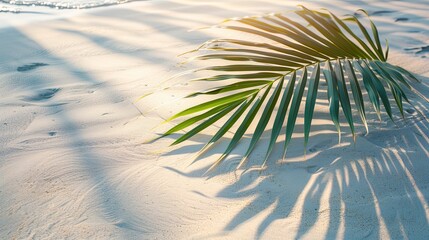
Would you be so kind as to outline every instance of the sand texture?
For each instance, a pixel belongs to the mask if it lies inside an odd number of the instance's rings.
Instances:
[[[384,114],[380,123],[369,104],[369,134],[365,135],[364,126],[357,125],[357,141],[354,145],[343,115],[343,141],[338,145],[336,131],[330,120],[326,98],[318,100],[307,155],[303,156],[302,111],[285,162],[280,162],[282,148],[276,147],[265,171],[251,169],[262,162],[269,138],[269,132],[264,133],[263,138],[249,159],[249,171],[234,171],[252,136],[248,133],[228,159],[209,178],[201,176],[225,149],[227,141],[221,142],[192,164],[192,157],[221,125],[217,122],[201,134],[176,147],[168,147],[178,135],[173,135],[151,144],[142,144],[173,125],[159,125],[165,118],[205,98],[181,99],[191,92],[208,88],[210,84],[188,83],[184,77],[165,82],[170,77],[199,64],[179,65],[185,58],[176,56],[212,38],[231,37],[237,34],[216,29],[189,32],[190,29],[216,24],[225,18],[292,10],[302,1],[253,0],[249,1],[223,0],[192,1],[188,0],[166,0],[128,3],[116,6],[71,12],[51,9],[42,14],[26,13],[0,13],[0,213],[0,239],[318,239],[429,239],[429,123],[424,116],[429,117],[429,103],[411,94],[409,98],[418,111],[406,103],[405,119],[400,118],[396,108],[396,125]],[[429,1],[318,1],[305,3],[310,8],[326,7],[338,15],[351,13],[360,8],[368,10],[382,37],[389,39],[391,49],[389,61],[413,72],[423,83],[413,85],[429,98]],[[138,97],[151,92],[155,93],[135,103]],[[285,137],[281,135],[278,141],[281,145]],[[224,139],[230,139],[233,133],[228,133]]]

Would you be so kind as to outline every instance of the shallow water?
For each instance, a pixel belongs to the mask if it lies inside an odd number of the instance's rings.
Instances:
[[[20,6],[42,6],[60,9],[74,9],[91,8],[105,6],[120,4],[133,1],[139,1],[137,0],[49,0],[45,1],[41,0],[0,0],[0,2],[6,3],[11,5]]]

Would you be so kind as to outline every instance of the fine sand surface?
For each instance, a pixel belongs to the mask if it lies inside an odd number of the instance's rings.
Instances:
[[[207,178],[201,176],[223,151],[227,142],[223,141],[192,165],[192,156],[216,130],[220,123],[216,124],[203,133],[177,147],[168,147],[177,135],[149,144],[143,143],[172,125],[158,125],[172,114],[202,100],[197,98],[181,100],[189,92],[210,87],[206,84],[186,84],[186,78],[163,82],[171,76],[196,65],[179,65],[185,58],[176,55],[194,48],[206,40],[234,34],[216,29],[188,32],[189,29],[216,24],[225,18],[291,10],[302,1],[253,0],[249,1],[213,0],[203,1],[170,0],[137,2],[110,7],[78,11],[42,10],[43,14],[25,13],[0,13],[0,155],[0,239],[291,239],[407,239],[429,239],[429,122],[407,103],[405,120],[395,117],[396,125],[385,115],[380,123],[371,112],[369,135],[359,126],[356,147],[345,124],[342,143],[338,145],[335,127],[330,123],[326,100],[318,101],[307,156],[303,157],[302,114],[285,162],[280,163],[281,147],[276,148],[265,171],[234,171],[249,141],[248,134],[226,162]],[[414,86],[429,97],[429,3],[425,1],[342,1],[306,2],[310,8],[326,7],[338,15],[351,13],[360,8],[368,9],[382,36],[389,39],[391,49],[389,61],[415,73],[423,82]],[[249,167],[260,165],[266,149],[267,132],[249,161]],[[429,118],[429,103],[411,95],[411,101],[422,114]],[[155,93],[135,103],[137,97],[151,92]],[[160,90],[172,84],[169,90]],[[224,137],[230,140],[232,133]]]

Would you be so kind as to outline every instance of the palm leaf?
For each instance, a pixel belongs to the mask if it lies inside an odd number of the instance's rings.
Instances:
[[[210,171],[220,164],[234,149],[252,124],[256,122],[249,145],[238,167],[244,166],[247,158],[255,148],[265,130],[269,129],[269,120],[274,117],[268,148],[262,166],[266,164],[283,127],[285,127],[284,155],[292,138],[299,110],[305,95],[304,128],[304,143],[307,147],[316,100],[320,89],[319,80],[323,77],[327,84],[327,95],[330,115],[341,140],[340,113],[341,108],[353,136],[355,136],[355,118],[351,101],[353,99],[356,112],[368,132],[364,93],[368,94],[368,100],[381,120],[382,106],[389,118],[393,120],[392,102],[403,116],[403,99],[409,102],[404,89],[412,89],[410,81],[418,81],[411,73],[400,67],[387,63],[388,52],[387,39],[385,52],[381,44],[379,33],[374,23],[369,18],[369,29],[354,15],[342,18],[326,10],[312,10],[302,7],[294,12],[302,21],[296,21],[285,15],[279,13],[260,16],[229,19],[214,27],[235,31],[262,39],[257,41],[237,39],[217,39],[208,41],[189,53],[203,53],[190,58],[189,61],[222,61],[223,65],[213,65],[186,72],[191,73],[200,71],[207,72],[206,76],[193,80],[219,82],[218,87],[194,93],[188,96],[211,95],[222,95],[222,96],[186,109],[171,117],[167,121],[179,118],[186,118],[164,133],[162,137],[193,127],[172,144],[177,144],[190,138],[220,119],[227,119],[217,132],[201,150],[197,155],[202,153],[219,140],[243,117],[225,151],[209,169]]]

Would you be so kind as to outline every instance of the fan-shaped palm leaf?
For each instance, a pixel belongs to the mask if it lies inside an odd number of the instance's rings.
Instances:
[[[219,165],[232,151],[254,120],[257,122],[248,148],[238,166],[243,166],[266,128],[272,128],[268,149],[262,164],[266,164],[283,126],[286,128],[284,155],[291,140],[300,106],[307,88],[304,116],[304,142],[307,146],[321,76],[326,81],[330,115],[340,137],[340,105],[352,133],[355,137],[354,119],[352,113],[351,97],[361,120],[368,132],[365,106],[362,91],[366,90],[370,102],[380,118],[382,105],[388,116],[393,119],[389,96],[392,95],[399,110],[403,114],[403,100],[408,101],[404,92],[404,88],[411,88],[408,82],[417,79],[410,73],[402,68],[387,63],[388,49],[383,52],[376,26],[369,20],[371,31],[368,31],[357,17],[353,16],[341,19],[328,11],[318,11],[310,10],[302,6],[296,13],[306,24],[293,20],[282,14],[273,14],[256,17],[249,17],[230,19],[215,27],[246,33],[266,40],[262,42],[256,42],[237,39],[219,39],[208,41],[193,52],[205,52],[190,60],[226,60],[225,65],[208,66],[191,72],[204,71],[219,72],[196,80],[201,81],[216,81],[221,83],[219,87],[196,93],[189,96],[222,94],[222,96],[184,110],[171,117],[167,121],[192,115],[166,132],[161,137],[175,133],[193,125],[194,127],[175,141],[173,145],[188,139],[222,118],[228,118],[210,141],[203,147],[200,153],[206,150],[236,124],[238,126],[226,150],[209,170]],[[269,120],[274,114],[274,125],[268,126]],[[234,81],[222,85],[225,80]],[[238,121],[244,113],[243,121]]]

